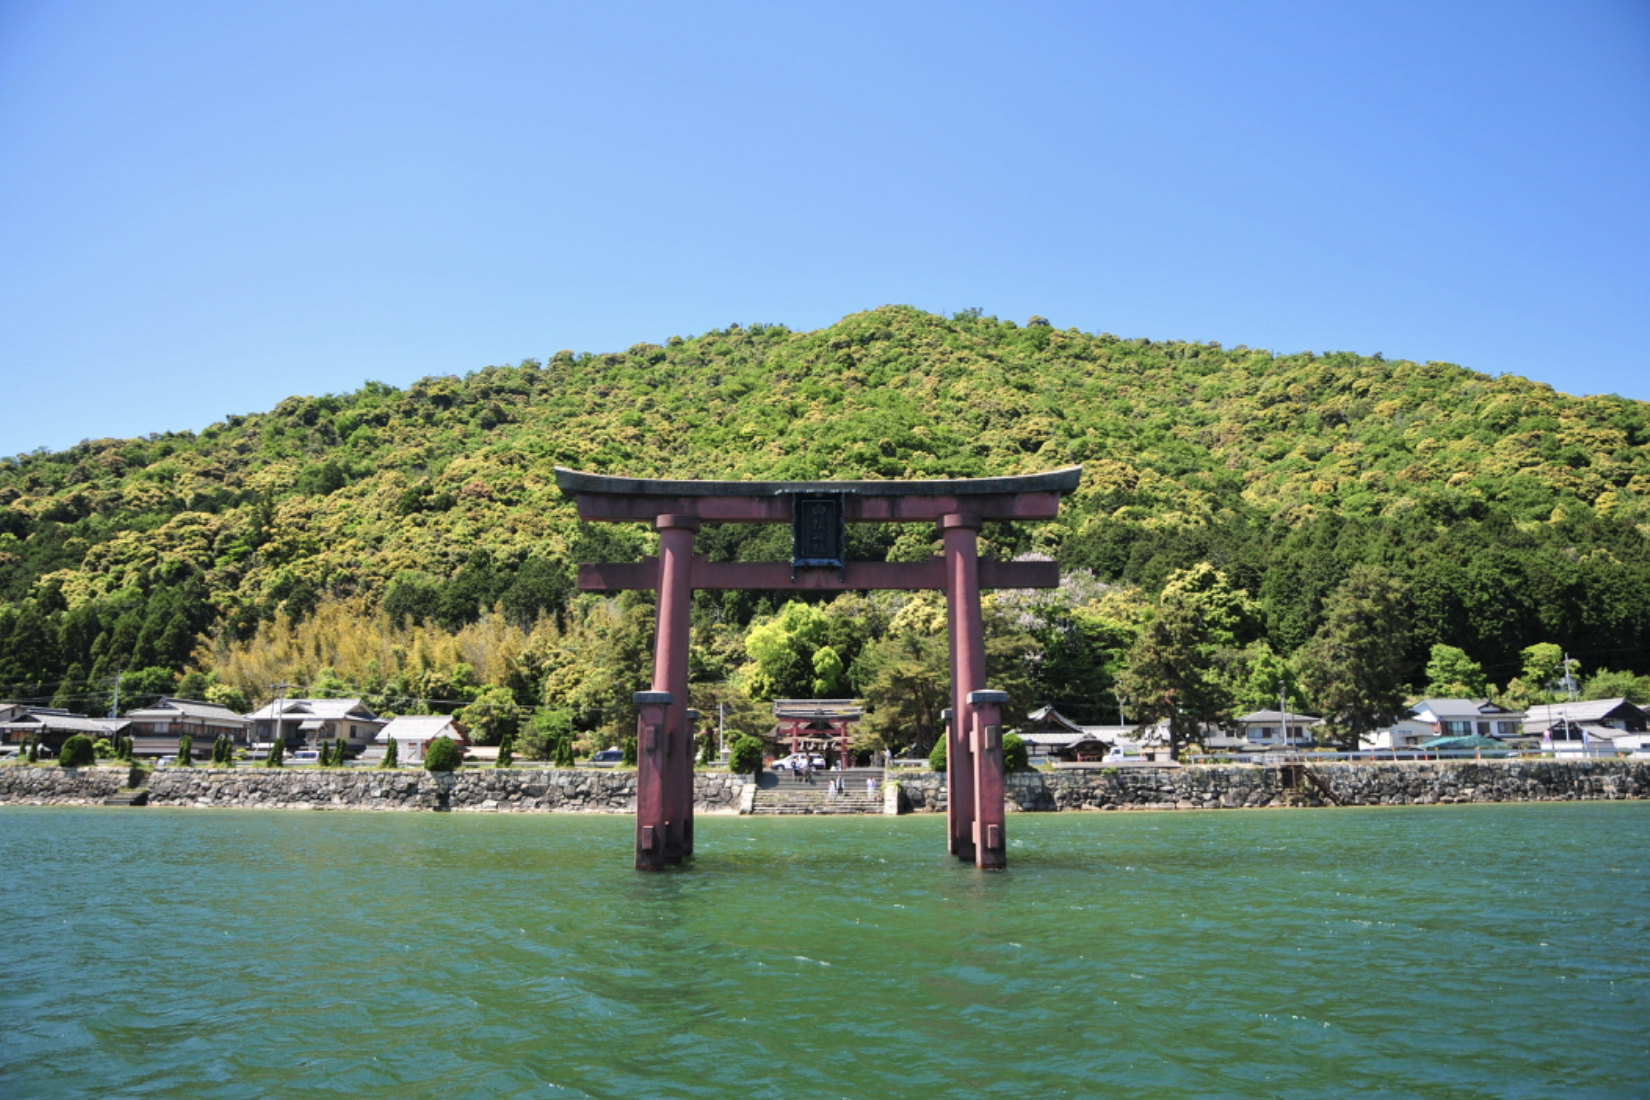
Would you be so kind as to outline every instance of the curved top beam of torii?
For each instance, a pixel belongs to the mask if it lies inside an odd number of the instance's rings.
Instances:
[[[1081,465],[1036,474],[966,479],[822,481],[760,481],[627,478],[581,472],[558,466],[555,471],[558,488],[575,500],[582,520],[600,522],[649,522],[668,514],[692,516],[707,522],[761,523],[791,522],[793,502],[800,496],[825,494],[841,496],[844,519],[849,522],[932,522],[951,514],[966,514],[989,520],[1048,520],[1057,516],[1060,499],[1079,487]]]

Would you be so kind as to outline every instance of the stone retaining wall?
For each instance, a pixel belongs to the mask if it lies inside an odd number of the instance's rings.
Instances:
[[[1650,761],[1618,760],[1580,761],[1531,760],[1313,764],[1310,768],[1345,805],[1420,805],[1480,802],[1650,799]],[[1329,804],[1329,799],[1311,781],[1286,768],[1233,765],[1199,766],[1160,769],[1130,768],[1017,773],[1008,777],[1007,797],[1010,811],[1153,809],[1224,809]],[[943,773],[919,773],[898,776],[901,812],[943,812],[947,806]]]
[[[631,813],[636,805],[634,772],[543,768],[477,769],[437,775],[421,770],[214,768],[195,767],[159,769],[148,775],[149,805],[249,808],[580,812]],[[0,767],[0,803],[55,804],[96,804],[128,784],[126,768],[96,767],[73,769],[54,767]],[[700,813],[738,813],[744,777],[720,774],[695,775],[695,810]]]
[[[419,770],[212,768],[158,769],[147,778],[150,805],[242,808],[345,809],[631,813],[635,804],[634,772],[544,768],[472,769],[440,776]],[[1561,761],[1541,760],[1315,764],[1309,768],[1346,805],[1421,805],[1446,803],[1650,798],[1650,760]],[[1008,777],[1009,810],[1024,812],[1133,809],[1225,809],[1327,804],[1328,800],[1310,779],[1286,768],[1220,765],[1159,769],[1128,768],[1019,773]],[[145,774],[122,767],[0,766],[0,803],[95,805]],[[942,812],[946,808],[943,773],[895,774],[899,812]],[[696,774],[695,807],[699,813],[739,813],[747,784],[741,775]]]

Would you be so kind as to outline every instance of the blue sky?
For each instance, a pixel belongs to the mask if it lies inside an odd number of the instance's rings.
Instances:
[[[300,393],[336,392],[576,350],[605,351],[742,322],[810,329],[885,303],[988,313],[1126,335],[1441,360],[1537,378],[1567,392],[1650,396],[1650,4],[1637,0],[1514,3],[641,4],[5,0],[0,5],[0,443],[0,454],[207,424]]]

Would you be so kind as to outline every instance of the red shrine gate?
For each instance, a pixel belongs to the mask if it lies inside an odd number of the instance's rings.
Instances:
[[[1061,498],[1078,487],[1080,465],[1041,474],[995,478],[916,481],[768,482],[629,479],[556,468],[557,486],[575,500],[581,520],[596,522],[650,522],[660,533],[660,555],[637,563],[580,564],[581,591],[657,590],[658,617],[652,689],[632,696],[639,707],[635,867],[653,871],[693,853],[692,771],[693,731],[687,706],[691,595],[693,590],[801,590],[932,589],[947,593],[953,702],[946,736],[949,851],[983,869],[1006,867],[1005,784],[1001,747],[1001,706],[1007,695],[987,689],[980,600],[981,588],[1056,588],[1059,570],[1053,562],[1001,562],[977,558],[977,534],[985,521],[1036,521],[1056,518]],[[910,563],[847,561],[846,524],[856,522],[935,522],[945,543],[943,556]],[[790,562],[713,562],[692,552],[694,532],[706,523],[789,523],[794,534]]]

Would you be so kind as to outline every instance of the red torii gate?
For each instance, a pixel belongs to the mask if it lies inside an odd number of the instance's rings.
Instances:
[[[635,868],[654,871],[693,853],[692,773],[693,733],[687,708],[691,594],[693,590],[802,590],[933,589],[947,592],[953,701],[946,737],[949,851],[983,869],[1006,867],[1005,786],[1001,747],[1001,706],[1007,694],[987,689],[980,598],[981,588],[1044,588],[1058,585],[1058,568],[1053,562],[1001,562],[977,558],[977,534],[985,521],[1036,521],[1056,518],[1061,498],[1078,487],[1081,466],[1039,474],[993,478],[908,481],[759,482],[638,479],[589,474],[556,467],[557,485],[575,501],[581,520],[597,522],[650,522],[660,533],[660,555],[642,562],[579,564],[578,585],[584,591],[655,590],[660,594],[652,689],[632,696],[639,709]],[[694,533],[705,522],[789,523],[794,534],[790,562],[713,562],[692,552]],[[936,522],[942,533],[944,556],[911,563],[847,561],[846,524],[853,522]]]

